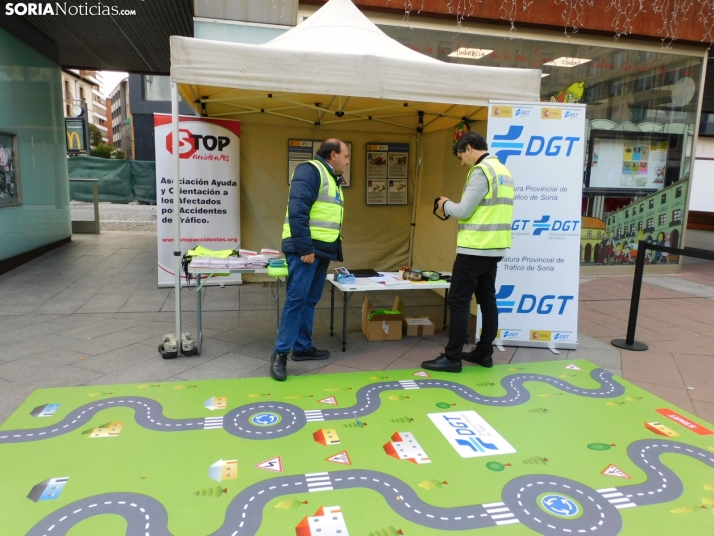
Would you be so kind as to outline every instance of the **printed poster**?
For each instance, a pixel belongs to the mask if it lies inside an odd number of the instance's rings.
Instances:
[[[375,142],[366,144],[366,201],[368,205],[406,205],[408,200],[409,148],[409,143],[379,143]]]
[[[488,143],[491,153],[507,166],[513,177],[514,187],[514,210],[511,230],[512,246],[499,264],[496,283],[499,326],[496,342],[507,345],[560,348],[576,348],[580,262],[582,175],[585,146],[585,106],[576,104],[556,105],[549,103],[523,103],[491,102],[489,107],[510,105],[514,114],[494,115],[489,109]],[[629,163],[633,161],[633,152],[630,146]]]
[[[290,139],[288,142],[288,170],[287,183],[289,184],[292,176],[298,165],[309,160],[314,159],[321,145],[323,140],[308,140]],[[345,188],[351,186],[351,168],[348,166],[342,176],[343,182],[342,187]],[[352,146],[351,142],[345,142],[352,158]]]
[[[240,235],[240,121],[184,116],[179,116],[180,190],[180,208],[175,205],[175,183],[173,173],[173,158],[172,117],[167,114],[154,114],[155,135],[157,212],[158,270],[158,287],[175,286],[175,260],[174,253],[176,221],[180,217],[181,254],[200,245],[214,250],[237,249],[241,246]],[[240,274],[231,274],[214,284],[236,284],[241,282]],[[182,275],[182,285],[186,284]]]
[[[387,205],[387,179],[367,179],[367,205]]]

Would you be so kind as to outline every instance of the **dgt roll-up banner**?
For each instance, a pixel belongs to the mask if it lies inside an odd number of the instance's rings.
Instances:
[[[180,211],[174,205],[174,187],[172,161],[172,115],[154,114],[155,135],[157,212],[158,262],[158,287],[174,286],[175,259],[173,255],[174,247],[176,218],[181,218],[181,254],[199,245],[216,250],[240,248],[240,204],[239,200],[240,146],[240,121],[183,116],[179,116],[180,188]],[[217,279],[215,284],[239,284],[241,280],[239,273]],[[182,285],[186,281],[182,275]]]
[[[551,103],[524,103],[491,101],[489,105],[488,136],[489,151],[508,167],[513,177],[515,192],[512,232],[512,247],[499,264],[496,284],[499,326],[496,342],[504,345],[573,349],[577,347],[577,333],[582,190],[586,123],[584,105],[555,105]]]

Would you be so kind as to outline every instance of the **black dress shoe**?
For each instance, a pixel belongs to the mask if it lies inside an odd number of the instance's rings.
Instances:
[[[483,367],[488,368],[493,367],[493,360],[492,358],[493,354],[485,354],[478,351],[478,349],[475,349],[470,352],[461,352],[461,358],[462,360],[477,364]]]
[[[421,364],[422,368],[429,370],[443,372],[452,372],[457,373],[462,371],[462,364],[460,360],[453,360],[448,358],[443,352],[436,359],[425,361]]]
[[[284,353],[278,353],[274,352],[271,356],[270,367],[270,374],[275,380],[280,381],[284,381],[287,376],[286,367],[288,354]]]
[[[326,359],[330,357],[330,352],[326,350],[319,350],[313,347],[313,348],[307,351],[301,352],[293,352],[292,357],[293,361],[320,360]]]

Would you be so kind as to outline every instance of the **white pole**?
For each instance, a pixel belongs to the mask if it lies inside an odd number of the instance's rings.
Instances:
[[[173,214],[175,221],[174,256],[175,280],[175,318],[176,328],[175,333],[178,346],[178,353],[181,354],[181,344],[182,340],[181,331],[181,244],[180,221],[180,189],[181,185],[180,174],[179,137],[178,92],[178,88],[176,83],[171,83],[172,127],[173,180],[174,196],[174,201]]]

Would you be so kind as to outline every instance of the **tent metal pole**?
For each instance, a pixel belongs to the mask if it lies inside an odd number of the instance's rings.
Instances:
[[[416,209],[417,205],[418,189],[420,174],[422,159],[422,141],[423,113],[419,111],[419,127],[417,130],[417,157],[415,174],[411,221],[410,230],[408,266],[412,267],[413,255],[413,250],[415,229]]]
[[[178,87],[176,83],[171,83],[172,136],[173,170],[174,206],[175,231],[174,246],[175,294],[175,332],[178,348],[178,353],[182,354],[181,315],[181,256],[180,207],[180,166],[179,143]]]

